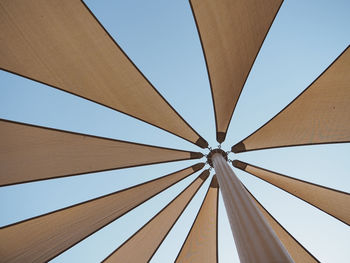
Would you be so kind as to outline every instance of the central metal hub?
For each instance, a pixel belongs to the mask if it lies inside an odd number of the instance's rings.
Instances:
[[[228,161],[228,157],[226,152],[221,149],[218,148],[216,149],[211,150],[207,156],[207,161],[210,166],[213,167],[212,156],[215,154],[221,154],[226,161]]]

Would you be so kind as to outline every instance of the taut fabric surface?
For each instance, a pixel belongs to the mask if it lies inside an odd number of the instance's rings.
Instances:
[[[279,8],[283,0],[271,0],[267,1],[255,0],[222,0],[218,1],[208,0],[190,0],[200,36],[207,66],[213,99],[216,121],[217,138],[218,142],[222,142],[225,138],[228,127],[234,110],[246,80],[261,46]]]
[[[283,244],[288,251],[290,255],[293,259],[295,263],[313,263],[320,262],[316,258],[299,243],[289,232],[285,230],[273,216],[261,205],[251,193],[247,190],[251,198],[264,216]]]
[[[239,152],[270,148],[312,144],[333,143],[350,142],[350,50],[349,46],[333,63],[329,68],[325,71],[305,90],[293,101],[279,113],[259,129],[236,145],[232,147],[232,151]]]
[[[124,214],[147,200],[162,191],[202,168],[205,164],[198,164],[193,166],[145,183],[82,203],[60,210],[31,219],[8,226],[0,229],[0,254],[1,262],[46,262],[69,248],[101,228],[115,220]]]
[[[0,31],[5,37],[0,40],[0,68],[74,94],[127,114],[168,131],[204,148],[208,145],[181,117],[155,89],[98,22],[81,0],[0,0]]]
[[[200,187],[208,176],[209,172],[206,170],[183,191],[164,208],[131,237],[116,250],[106,258],[103,262],[143,263],[149,261],[169,232]]]
[[[216,177],[214,176],[200,209],[189,233],[177,257],[176,262],[179,263],[186,262],[190,263],[194,262],[209,263],[213,263],[218,262],[217,232],[218,216],[218,197],[219,191]]]
[[[6,185],[59,177],[128,167],[172,161],[196,158],[200,158],[203,154],[152,146],[105,138],[69,132],[36,126],[3,120],[0,119],[0,185]]]
[[[333,189],[311,183],[290,177],[252,165],[246,163],[245,171],[277,187],[301,199],[338,219],[346,224],[350,225],[350,194]]]

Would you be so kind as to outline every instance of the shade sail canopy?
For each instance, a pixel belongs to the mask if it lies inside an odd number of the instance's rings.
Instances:
[[[190,263],[194,262],[209,263],[213,263],[218,262],[217,232],[218,226],[218,202],[219,186],[216,177],[214,176],[200,209],[188,235],[177,257],[175,262],[186,262]]]
[[[34,218],[17,223],[6,227],[0,228],[0,250],[1,260],[5,262],[46,262],[95,232],[162,191],[204,167],[204,163],[198,164],[157,179],[141,184],[82,203]]]
[[[243,170],[275,186],[301,199],[332,216],[338,219],[346,224],[350,225],[350,194],[333,189],[318,185],[301,180],[290,177],[252,165],[239,161],[234,161],[234,166]]]
[[[109,262],[138,263],[148,262],[154,254],[171,229],[194,196],[209,175],[209,171],[206,170],[183,191],[164,208],[149,221],[139,230],[104,260],[103,262]]]
[[[1,0],[0,5],[0,30],[5,37],[0,39],[0,65],[1,69],[29,78],[87,99],[129,115],[172,133],[203,148],[207,147],[207,142],[199,136],[159,93],[137,68],[92,14],[81,0],[26,0]]]
[[[348,46],[347,48],[315,81],[295,99],[279,113],[264,125],[252,134],[231,148],[234,153],[262,149],[291,146],[315,144],[333,143],[350,142],[350,58],[350,50]]]
[[[241,92],[257,55],[278,10],[283,0],[258,1],[260,0],[240,0],[236,1],[228,0],[215,1],[209,0],[190,0],[202,44],[203,50],[207,65],[213,100],[216,121],[217,141],[221,143],[224,141],[229,124]]]
[[[279,222],[264,208],[250,192],[246,188],[251,198],[268,222],[278,237],[281,241],[291,257],[293,258],[294,262],[313,263],[320,262],[316,258],[297,241]]]
[[[181,160],[185,160],[202,157],[202,153],[197,153],[128,142],[76,133],[47,128],[4,120],[0,120],[0,185],[7,185],[26,182],[94,172],[150,164]]]

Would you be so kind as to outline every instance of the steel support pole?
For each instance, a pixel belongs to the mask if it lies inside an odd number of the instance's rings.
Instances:
[[[226,209],[231,228],[240,260],[243,263],[260,263],[272,262],[277,263],[294,262],[264,217],[252,201],[247,192],[231,168],[221,154],[216,153],[212,157],[213,164]]]

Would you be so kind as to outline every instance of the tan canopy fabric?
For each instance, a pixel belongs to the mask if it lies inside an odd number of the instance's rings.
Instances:
[[[175,262],[184,263],[186,262],[191,263],[195,262],[206,263],[213,263],[218,262],[217,232],[218,222],[218,202],[219,186],[216,177],[214,176],[200,209],[188,235],[179,253]]]
[[[51,259],[100,229],[157,194],[197,171],[203,168],[204,164],[200,163],[190,167],[148,182],[141,184],[82,203],[8,226],[0,228],[0,253],[1,261],[6,262],[45,262]]]
[[[250,196],[253,201],[258,208],[266,219],[272,228],[287,250],[289,254],[293,259],[296,263],[300,262],[301,263],[313,263],[320,262],[316,258],[297,241],[274,217],[262,206],[250,192],[246,189]]]
[[[0,0],[0,31],[5,37],[0,39],[0,68],[8,71],[65,91],[116,110],[158,127],[198,145],[203,148],[207,147],[207,142],[180,116],[143,75],[88,9],[81,0]]]
[[[209,171],[205,170],[202,174],[164,208],[158,213],[139,230],[118,248],[107,257],[103,262],[112,262],[135,263],[139,262],[141,263],[148,262],[152,257],[173,226],[201,186],[205,180],[209,175]]]
[[[190,0],[201,41],[206,62],[212,94],[215,114],[217,135],[217,141],[221,143],[225,140],[227,130],[239,97],[256,57],[271,25],[281,5],[282,0],[272,0],[268,1],[254,0],[222,0],[218,1],[206,0]]]
[[[332,216],[350,226],[350,194],[348,193],[329,188],[287,176],[236,160],[233,165],[238,168],[243,170],[275,186],[299,198]]]
[[[254,150],[281,147],[316,144],[333,143],[350,142],[350,51],[349,46],[314,82],[295,99],[279,113],[264,125],[252,134],[231,148],[236,153]]]
[[[107,170],[131,167],[142,165],[159,163],[173,161],[193,159],[202,157],[202,153],[197,153],[128,142],[76,133],[47,128],[4,120],[0,120],[0,186],[33,181]]]

